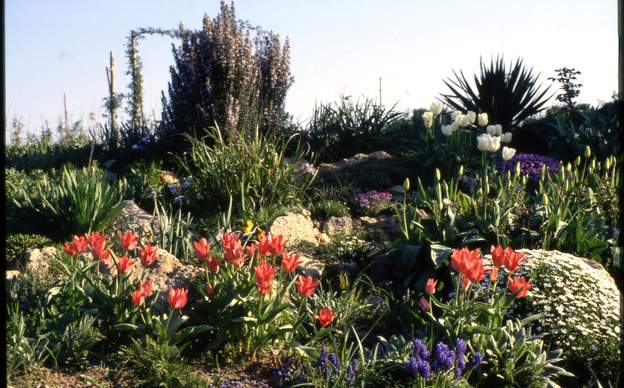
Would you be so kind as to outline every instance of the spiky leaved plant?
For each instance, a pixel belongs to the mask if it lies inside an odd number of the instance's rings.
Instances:
[[[507,68],[502,56],[498,57],[491,60],[490,65],[486,67],[481,58],[480,63],[480,75],[474,75],[475,87],[471,86],[461,70],[459,74],[454,71],[455,80],[450,78],[443,81],[452,92],[448,94],[442,94],[441,100],[453,108],[463,111],[487,112],[490,122],[500,124],[506,129],[511,129],[527,118],[545,109],[545,105],[553,95],[546,96],[551,86],[544,88],[538,82],[539,74],[534,75],[531,69],[527,69],[519,58]]]

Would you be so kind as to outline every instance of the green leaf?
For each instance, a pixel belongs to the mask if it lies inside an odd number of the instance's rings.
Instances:
[[[452,254],[452,249],[446,246],[439,244],[431,244],[431,259],[436,269],[440,267],[448,257]]]

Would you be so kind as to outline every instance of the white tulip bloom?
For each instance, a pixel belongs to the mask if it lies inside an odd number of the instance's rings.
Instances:
[[[488,123],[488,117],[487,113],[482,113],[478,115],[478,125],[482,127],[486,126]]]
[[[434,113],[430,111],[427,111],[422,114],[422,118],[427,128],[431,128],[433,124]]]
[[[504,161],[508,161],[509,160],[515,155],[516,151],[514,148],[504,147],[502,149],[502,157]]]
[[[507,144],[508,144],[511,142],[512,138],[512,133],[510,132],[506,132],[508,133],[503,133],[501,136],[501,142]]]
[[[487,152],[496,152],[500,147],[500,137],[490,135],[488,132],[477,137],[477,147],[480,151]]]
[[[466,116],[463,114],[459,113],[459,114],[455,116],[453,124],[454,125],[458,128],[461,128],[467,125]]]
[[[456,121],[457,116],[462,115],[462,112],[460,111],[453,111],[451,114],[451,119],[454,121]]]
[[[502,126],[499,124],[495,124],[497,125],[494,125],[496,132],[495,136],[500,136],[502,133]]]
[[[452,135],[452,134],[457,128],[454,122],[453,124],[445,125],[442,126],[441,130],[444,135],[448,137],[448,136]]]
[[[468,111],[466,115],[466,120],[467,120],[469,124],[474,124],[476,120],[477,116],[475,112],[471,111]]]
[[[442,111],[443,107],[441,106],[443,105],[438,102],[432,102],[431,107],[430,105],[430,110],[433,114],[435,116],[439,115]]]
[[[496,127],[493,125],[488,125],[486,128],[487,133],[492,136],[495,136],[496,134]]]

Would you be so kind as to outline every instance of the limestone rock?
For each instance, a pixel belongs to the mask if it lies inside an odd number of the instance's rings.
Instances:
[[[39,249],[28,249],[23,257],[23,266],[26,271],[28,271],[39,274],[45,274],[48,272],[50,265],[50,260],[57,255],[57,248],[50,246]]]
[[[272,235],[282,235],[288,242],[286,247],[291,247],[296,245],[301,242],[306,242],[316,246],[318,245],[317,237],[319,233],[311,220],[309,212],[303,212],[303,214],[295,213],[288,213],[275,219],[269,229]]]
[[[297,272],[303,275],[310,276],[315,277],[313,278],[318,278],[322,276],[325,268],[325,264],[315,259],[305,256],[300,256],[299,263],[297,267]]]
[[[339,232],[350,232],[353,228],[353,223],[351,217],[347,216],[342,217],[330,217],[325,223],[323,228],[325,233],[329,236],[331,236]]]
[[[122,202],[122,207],[119,213],[112,223],[113,230],[120,231],[133,230],[138,236],[150,239],[161,230],[155,217],[143,210],[132,200],[127,200]]]
[[[5,274],[7,280],[15,278],[21,275],[20,271],[16,270],[7,270]]]

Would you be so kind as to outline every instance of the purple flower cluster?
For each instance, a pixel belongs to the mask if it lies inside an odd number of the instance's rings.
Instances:
[[[355,198],[355,202],[360,208],[365,209],[372,209],[380,205],[388,203],[392,200],[392,194],[388,192],[379,192],[374,190],[358,194]]]
[[[272,379],[276,386],[280,387],[285,385],[291,381],[291,369],[290,371],[291,364],[291,360],[285,360],[280,368],[276,368],[272,370]]]
[[[465,359],[467,347],[465,341],[461,339],[457,339],[454,350],[451,350],[448,345],[440,342],[435,345],[433,353],[433,359],[431,363],[429,361],[430,353],[426,346],[419,338],[412,342],[412,346],[414,350],[413,355],[405,365],[406,372],[413,376],[419,375],[425,379],[430,379],[432,372],[441,372],[448,371],[455,367],[455,378],[460,378],[463,372],[466,368],[471,369],[476,367],[481,363],[482,359],[481,354],[477,352],[473,358],[466,364]]]
[[[519,153],[506,162],[499,162],[496,168],[500,171],[505,171],[509,170],[513,173],[515,170],[516,164],[520,163],[520,171],[521,175],[526,175],[528,179],[534,181],[539,179],[541,174],[542,166],[546,166],[546,169],[550,174],[558,172],[561,167],[561,162],[551,157],[534,154]]]
[[[324,376],[339,376],[341,369],[341,362],[336,353],[328,353],[326,346],[323,345],[319,356],[316,363],[316,367],[321,371]],[[356,359],[352,359],[348,364],[345,371],[345,377],[349,385],[353,385],[355,383],[358,364]]]

